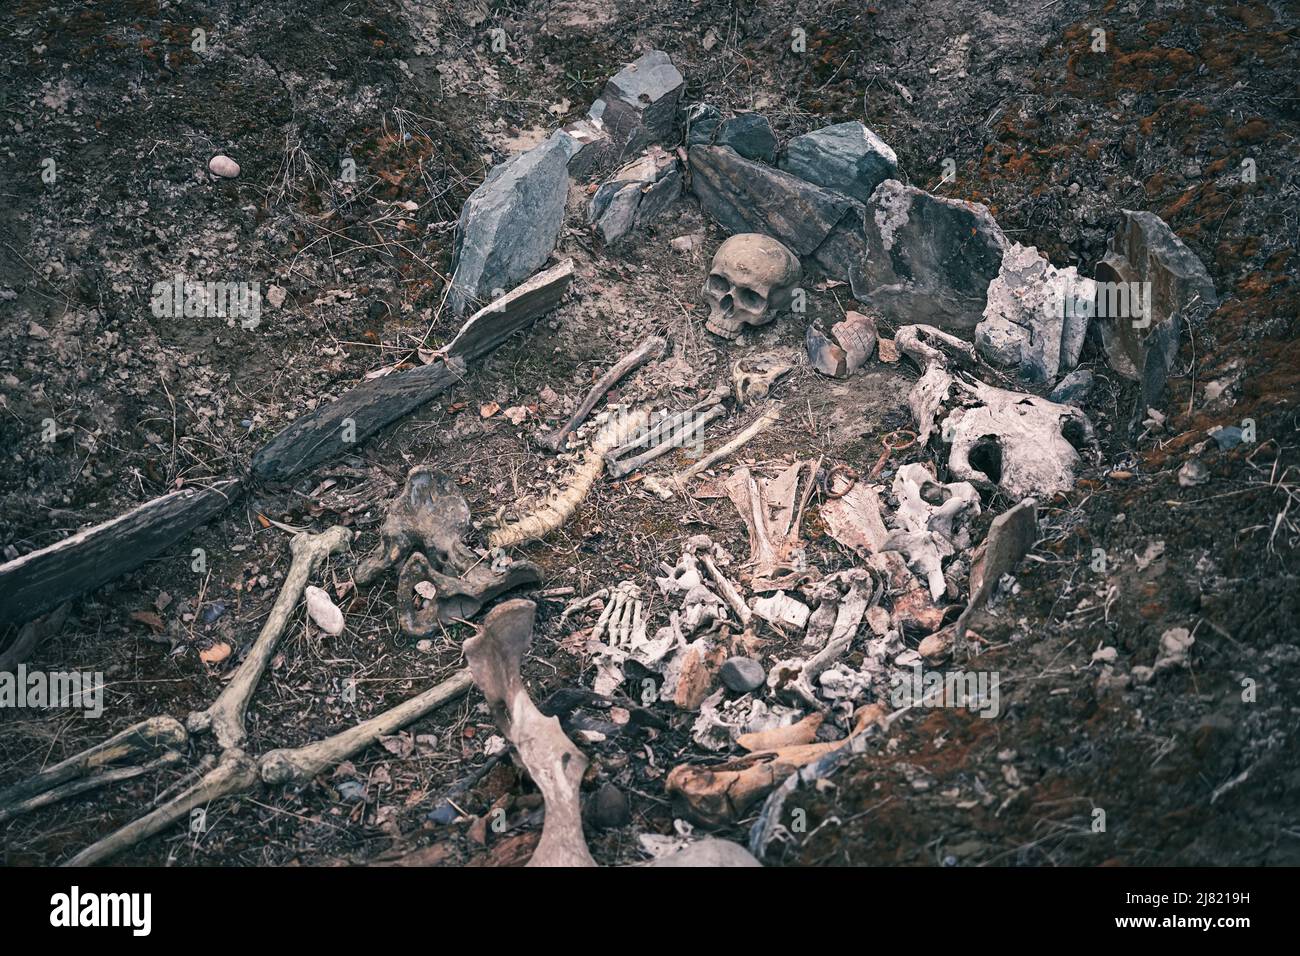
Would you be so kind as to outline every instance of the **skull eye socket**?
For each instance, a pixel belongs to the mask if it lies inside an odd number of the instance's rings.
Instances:
[[[738,287],[735,294],[740,306],[747,311],[755,312],[763,309],[766,303],[766,298],[754,290],[744,287]]]
[[[708,291],[719,297],[724,295],[730,291],[732,285],[722,276],[716,273],[709,275],[706,284]]]

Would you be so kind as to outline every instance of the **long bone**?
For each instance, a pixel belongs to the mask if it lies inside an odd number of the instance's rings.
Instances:
[[[600,399],[613,385],[630,372],[660,355],[666,346],[666,340],[657,336],[651,336],[643,341],[631,352],[624,356],[601,377],[589,391],[585,399],[563,427],[538,439],[539,444],[553,451],[560,449],[568,435],[578,428]]]
[[[642,454],[626,459],[618,457],[625,449],[616,449],[605,456],[608,472],[611,478],[620,478],[635,471],[676,448],[684,447],[690,441],[700,439],[703,428],[710,422],[725,415],[725,408],[718,403],[700,414],[688,410],[663,422],[657,422],[646,438],[626,446],[626,450],[631,450],[643,442],[657,435],[661,435],[670,428],[674,430],[661,442]]]
[[[587,757],[565,735],[556,716],[544,717],[530,698],[520,675],[520,664],[531,643],[536,604],[518,598],[498,605],[488,613],[477,635],[464,643],[464,652],[477,686],[482,691],[497,725],[514,746],[523,765],[542,794],[546,808],[541,839],[527,866],[595,866],[583,836],[578,788],[588,765]]]
[[[353,533],[343,526],[335,526],[319,534],[299,533],[289,542],[293,557],[280,592],[255,642],[233,677],[209,708],[189,713],[186,724],[191,733],[213,732],[222,750],[240,747],[246,738],[245,714],[254,691],[274,652],[277,643],[304,592],[308,580],[328,556],[345,551],[350,545]]]

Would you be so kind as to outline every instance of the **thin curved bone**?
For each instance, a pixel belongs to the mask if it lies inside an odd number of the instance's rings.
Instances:
[[[464,643],[464,652],[475,682],[484,695],[497,725],[516,749],[522,763],[544,797],[545,816],[541,838],[527,866],[595,866],[583,836],[578,790],[589,761],[564,733],[557,717],[544,717],[531,700],[520,676],[520,664],[530,645],[536,608],[534,602],[518,599],[499,604],[488,613],[477,635]]]
[[[256,640],[232,678],[212,705],[205,710],[192,712],[185,723],[191,734],[213,731],[222,750],[240,747],[246,738],[245,713],[257,685],[274,652],[277,643],[304,592],[307,582],[328,556],[348,550],[353,533],[343,526],[335,526],[319,534],[299,533],[290,540],[290,547],[293,557],[282,587]]]
[[[631,352],[624,356],[602,376],[589,391],[585,399],[563,427],[537,440],[539,444],[552,451],[559,451],[568,435],[578,428],[600,399],[618,381],[630,372],[661,355],[667,345],[664,338],[652,336],[644,340]]]

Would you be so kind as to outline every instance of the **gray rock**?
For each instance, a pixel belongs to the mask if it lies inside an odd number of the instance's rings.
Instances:
[[[731,147],[740,155],[747,159],[771,164],[775,161],[777,148],[777,139],[767,118],[758,113],[749,113],[736,116],[722,122],[717,132],[716,140],[717,144]]]
[[[657,146],[652,146],[640,157],[616,171],[594,194],[588,208],[588,221],[593,224],[606,244],[611,244],[652,220],[680,196],[683,178],[676,157]]]
[[[557,134],[532,149],[493,168],[483,183],[467,198],[457,225],[453,272],[448,300],[455,315],[462,315],[473,306],[491,300],[495,290],[508,291],[541,268],[555,247],[562,226],[568,189],[569,144],[563,134]]]
[[[888,319],[899,324],[929,324],[950,330],[969,333],[982,318],[990,282],[997,276],[1008,241],[984,205],[939,197],[894,180],[885,180],[873,193],[865,213],[866,257],[849,274],[854,297],[879,309]]]
[[[1049,395],[1049,400],[1062,404],[1068,404],[1080,406],[1085,402],[1093,387],[1094,379],[1092,372],[1085,369],[1079,369],[1070,373],[1061,379]]]
[[[697,103],[690,106],[686,112],[687,131],[685,139],[687,147],[695,145],[712,145],[722,121],[721,111],[715,107],[705,103]]]
[[[1177,338],[1185,312],[1194,308],[1208,313],[1219,306],[1214,285],[1203,263],[1172,231],[1162,219],[1150,212],[1122,210],[1123,220],[1110,242],[1108,251],[1094,270],[1098,284],[1094,320],[1108,363],[1118,373],[1135,381],[1151,380],[1146,360],[1155,336],[1161,334],[1161,359],[1166,373],[1177,353]],[[1124,293],[1135,288],[1144,291],[1140,302],[1150,314],[1139,315],[1132,296]]]
[[[1080,277],[1074,267],[1057,269],[1040,256],[1035,248],[1015,243],[1005,251],[998,276],[988,286],[983,318],[975,330],[976,345],[988,361],[1005,366],[1017,366],[1025,380],[1038,383],[1052,381],[1061,370],[1074,368],[1081,353],[1095,294],[1094,280]]]
[[[619,788],[612,783],[606,782],[590,797],[587,805],[589,822],[595,829],[602,830],[615,829],[625,826],[631,822],[631,817],[627,797]]]
[[[763,233],[779,240],[797,255],[815,262],[830,276],[847,281],[850,267],[861,261],[867,247],[862,232],[862,205],[849,198],[814,185],[792,175],[744,158],[729,147],[695,145],[689,151],[693,190],[703,211],[730,233],[752,232]]]
[[[1237,426],[1227,426],[1211,430],[1210,434],[1214,439],[1221,450],[1228,450],[1243,442],[1243,430]]]
[[[767,678],[762,666],[756,661],[750,658],[737,656],[730,658],[724,662],[719,671],[719,678],[725,687],[737,693],[746,693],[761,687]]]
[[[869,129],[855,121],[828,126],[792,139],[788,144],[780,164],[781,168],[814,184],[846,194],[864,203],[870,200],[873,192],[880,183],[897,175],[897,158],[893,150]]]
[[[620,157],[625,158],[640,152],[651,143],[668,138],[672,133],[679,96],[684,86],[684,79],[665,52],[655,50],[645,54],[627,66],[608,81],[600,98],[589,110],[589,116],[600,125],[614,143]]]
[[[576,180],[586,180],[599,168],[608,162],[614,154],[614,146],[609,137],[600,126],[587,117],[565,125],[557,135],[561,140],[568,154],[568,171]]]

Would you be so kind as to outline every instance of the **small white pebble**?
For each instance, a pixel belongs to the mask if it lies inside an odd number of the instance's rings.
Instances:
[[[224,178],[232,179],[239,176],[241,169],[238,163],[229,157],[219,154],[210,159],[208,166],[210,171],[215,175]]]
[[[308,614],[314,623],[324,632],[333,636],[343,633],[345,625],[344,615],[323,589],[312,586],[307,586],[305,595]]]

